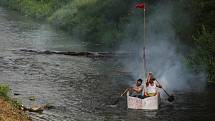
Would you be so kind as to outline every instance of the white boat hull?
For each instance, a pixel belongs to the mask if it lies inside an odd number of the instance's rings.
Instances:
[[[149,97],[142,99],[135,97],[133,97],[129,96],[129,91],[127,94],[127,105],[129,109],[138,109],[153,110],[157,110],[159,107],[160,100],[160,96],[159,94],[155,95],[157,96]]]

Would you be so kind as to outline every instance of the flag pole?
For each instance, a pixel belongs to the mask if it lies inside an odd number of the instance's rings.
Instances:
[[[141,2],[141,3],[136,4],[136,8],[139,8],[144,10],[144,31],[143,35],[144,33],[143,37],[144,35],[143,46],[143,65],[144,67],[143,66],[145,73],[145,75],[144,75],[146,79],[147,73],[148,70],[147,70],[146,55],[146,38],[147,40],[146,33],[146,7],[147,1],[147,0],[145,0],[146,2],[144,3]]]
[[[144,7],[144,35],[143,48],[143,57],[144,65],[145,75],[145,79],[147,76],[147,70],[146,57],[146,51],[145,53],[146,49],[146,7]],[[146,3],[145,2],[145,4],[146,4]]]

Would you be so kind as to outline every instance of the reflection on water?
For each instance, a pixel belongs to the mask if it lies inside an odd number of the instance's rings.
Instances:
[[[0,8],[0,79],[0,83],[10,84],[13,92],[22,94],[14,97],[22,100],[23,104],[27,106],[30,106],[34,104],[49,104],[54,105],[54,109],[46,110],[42,113],[44,114],[29,113],[32,118],[36,121],[61,121],[82,120],[115,121],[135,121],[139,120],[150,121],[172,121],[207,120],[209,121],[213,119],[215,95],[210,89],[202,93],[182,92],[176,92],[176,100],[171,104],[164,100],[162,102],[158,111],[128,110],[126,106],[126,97],[119,97],[120,93],[128,86],[125,82],[132,82],[133,80],[129,74],[130,73],[124,73],[117,60],[118,59],[113,59],[95,60],[90,58],[80,57],[75,57],[60,55],[41,55],[18,52],[12,50],[22,48],[40,49],[59,50],[83,51],[87,50],[102,51],[102,48],[90,48],[89,43],[85,42],[82,42],[63,32],[52,28],[48,25],[43,23],[35,22],[20,16],[13,12]],[[30,96],[35,96],[37,100],[33,101],[28,100]],[[116,102],[116,105],[112,105]]]

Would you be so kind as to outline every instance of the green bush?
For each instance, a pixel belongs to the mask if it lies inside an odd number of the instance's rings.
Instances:
[[[115,42],[119,41],[121,39],[119,39],[122,33],[122,29],[126,22],[126,18],[130,9],[131,1],[127,0],[107,0],[103,1],[99,0],[73,0],[72,2],[58,10],[48,19],[52,24],[66,30],[71,32],[77,36],[84,38],[84,40],[89,41],[94,41],[101,43],[106,43],[103,45],[110,46]]]
[[[49,22],[55,26],[65,30],[81,38],[86,41],[92,41],[100,43],[104,43],[104,45],[109,46],[113,45],[115,42],[119,41],[122,34],[122,29],[126,22],[126,19],[130,10],[130,6],[133,1],[127,0],[82,0],[37,0],[1,0],[0,3],[2,5],[8,6],[10,8],[19,11],[26,16],[30,16],[32,17],[39,18],[48,19]]]
[[[43,19],[49,16],[57,9],[67,2],[68,0],[61,1],[59,0],[0,0],[0,5],[9,7],[10,8],[19,11],[26,16],[28,16],[38,18],[43,18]]]
[[[10,92],[9,86],[5,85],[0,85],[0,96],[7,98],[8,98],[9,90]]]
[[[193,37],[193,43],[194,47],[192,52],[190,56],[189,57],[189,61],[191,65],[198,65],[204,67],[204,68],[207,72],[207,78],[210,80],[215,80],[215,55],[214,57],[215,51],[215,33],[211,33],[207,32],[204,26],[203,25],[202,31],[196,34],[197,35]]]

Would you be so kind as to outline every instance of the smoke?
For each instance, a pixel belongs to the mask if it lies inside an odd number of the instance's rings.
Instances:
[[[157,80],[162,84],[163,88],[168,89],[168,91],[194,90],[200,90],[204,89],[205,81],[205,73],[197,73],[192,70],[186,63],[186,59],[184,55],[182,55],[183,51],[184,49],[182,44],[175,31],[176,31],[173,25],[174,21],[175,8],[173,7],[180,7],[177,2],[168,3],[162,4],[160,3],[154,6],[154,10],[147,17],[147,29],[146,34],[147,32],[146,51],[146,57],[147,69],[153,73]],[[143,11],[141,14],[140,10],[133,10],[132,13],[129,24],[126,27],[125,32],[126,36],[124,39],[119,51],[125,51],[133,53],[131,56],[121,61],[125,70],[129,71],[135,80],[139,78],[145,79],[144,73],[145,73],[143,62],[143,49],[144,39],[143,35],[144,31],[143,22]],[[134,83],[134,81],[127,83]],[[177,10],[181,10],[180,8]]]

